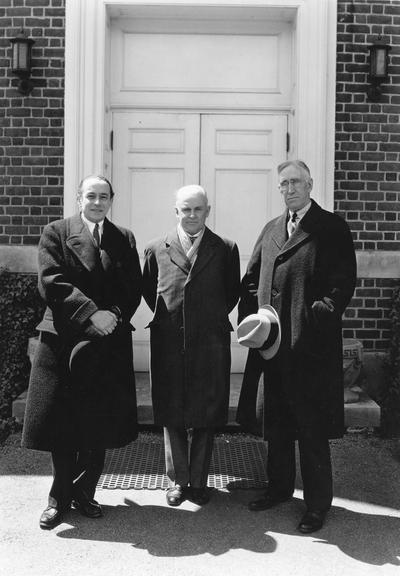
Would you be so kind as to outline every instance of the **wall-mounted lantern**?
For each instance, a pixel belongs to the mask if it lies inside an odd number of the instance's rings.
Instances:
[[[30,79],[31,71],[31,51],[34,40],[30,39],[22,29],[18,36],[10,40],[12,47],[12,73],[18,76],[20,79],[18,86],[18,91],[25,96],[31,93],[33,87],[33,83]]]
[[[379,39],[368,47],[370,51],[369,74],[369,79],[370,85],[367,90],[368,98],[371,101],[375,102],[379,101],[382,94],[380,84],[388,79],[389,50],[390,51],[392,47]]]

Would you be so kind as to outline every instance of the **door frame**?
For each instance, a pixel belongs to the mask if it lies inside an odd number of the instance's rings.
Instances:
[[[110,174],[110,113],[108,97],[109,89],[109,19],[113,11],[128,7],[145,11],[161,5],[159,0],[69,0],[66,4],[65,99],[64,215],[69,216],[76,212],[76,188],[82,176],[92,173]],[[316,184],[314,196],[319,203],[329,210],[333,210],[334,172],[336,52],[336,22],[337,0],[207,0],[207,7],[224,7],[263,8],[276,17],[277,10],[292,14],[296,35],[296,84],[291,117],[291,143],[288,158],[304,158],[310,166]],[[194,0],[177,0],[163,2],[163,9],[185,6],[194,8],[205,4]]]

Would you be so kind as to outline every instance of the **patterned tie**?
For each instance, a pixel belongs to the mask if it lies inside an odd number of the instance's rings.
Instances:
[[[100,249],[100,240],[99,229],[99,225],[100,224],[96,223],[93,231],[93,235],[97,248]]]
[[[289,238],[292,235],[296,228],[296,224],[297,214],[296,212],[293,212],[291,219],[288,221],[287,228]]]

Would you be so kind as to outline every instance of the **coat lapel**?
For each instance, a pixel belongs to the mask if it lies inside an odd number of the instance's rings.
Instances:
[[[214,255],[215,236],[206,226],[203,237],[200,244],[196,259],[191,269],[188,277],[187,282],[191,281],[207,264]]]
[[[114,267],[115,263],[119,261],[121,257],[120,234],[119,236],[118,230],[106,217],[104,221],[102,240],[101,238],[101,247],[100,256],[103,270],[106,272]]]
[[[70,224],[69,234],[66,239],[66,243],[68,247],[77,257],[85,267],[90,271],[94,270],[98,262],[98,251],[93,238],[89,230],[79,215],[71,217]]]
[[[281,246],[281,253],[284,253],[303,243],[318,227],[319,223],[319,206],[312,200],[311,206],[299,223],[295,231]],[[279,239],[282,240],[282,232],[284,232],[286,236],[287,211],[279,218],[280,224]]]
[[[191,268],[191,264],[186,255],[181,245],[177,232],[176,228],[169,232],[165,240],[166,244],[166,249],[171,261],[180,268],[188,275]]]
[[[286,212],[277,218],[275,225],[272,232],[272,238],[274,242],[277,247],[278,251],[281,251],[287,241],[287,233],[286,226],[287,214]]]

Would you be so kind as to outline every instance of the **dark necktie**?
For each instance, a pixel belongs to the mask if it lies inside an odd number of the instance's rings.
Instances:
[[[93,235],[97,248],[100,249],[100,240],[99,227],[98,223],[96,223],[93,231]]]
[[[296,224],[297,214],[296,212],[293,212],[291,219],[288,222],[287,229],[289,238],[292,235],[296,228]]]
[[[189,234],[189,238],[192,244],[195,242],[196,238],[196,236],[190,236]]]

